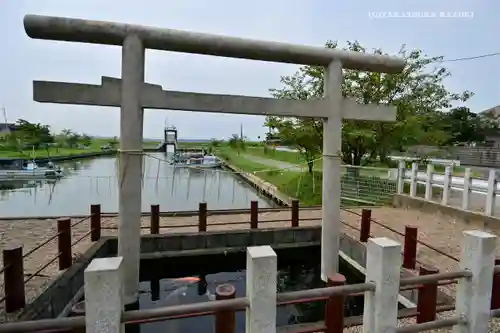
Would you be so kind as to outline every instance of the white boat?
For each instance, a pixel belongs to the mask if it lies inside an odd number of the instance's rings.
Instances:
[[[49,162],[47,167],[42,167],[38,166],[35,162],[20,158],[18,159],[12,159],[0,159],[0,180],[11,179],[29,179],[60,178],[64,176],[63,172],[60,168],[55,166],[52,162]]]
[[[187,155],[183,154],[177,154],[172,157],[172,161],[168,162],[176,167],[186,167],[198,169],[213,168],[217,168],[221,166],[221,163],[216,156],[212,155],[190,154]]]

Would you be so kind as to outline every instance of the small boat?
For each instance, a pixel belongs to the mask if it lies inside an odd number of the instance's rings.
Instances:
[[[47,163],[47,167],[41,167],[37,165],[34,161],[30,161],[22,158],[16,159],[5,158],[0,160],[0,179],[29,179],[60,178],[64,176],[63,172],[61,168],[57,167],[51,162]]]
[[[217,168],[221,166],[221,163],[216,156],[212,155],[208,155],[189,153],[185,153],[181,154],[174,154],[168,163],[176,167],[186,167],[198,169],[213,168]]]

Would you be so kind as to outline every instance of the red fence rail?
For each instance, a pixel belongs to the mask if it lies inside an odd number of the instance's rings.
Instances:
[[[69,218],[59,218],[57,221],[57,232],[27,252],[23,254],[23,246],[17,246],[3,249],[3,266],[0,270],[0,274],[3,274],[4,286],[4,296],[0,298],[0,302],[4,302],[5,311],[8,313],[13,313],[25,307],[26,303],[26,284],[38,276],[51,265],[57,261],[59,270],[64,270],[71,266],[73,262],[72,248],[78,244],[90,235],[92,242],[100,238],[100,205],[91,205],[91,214],[74,222]],[[53,241],[57,241],[57,254],[41,266],[37,268],[34,273],[26,274],[24,268],[24,261],[31,255],[47,246]],[[72,242],[72,228],[89,221],[90,230]]]
[[[216,301],[198,303],[150,309],[127,311],[123,313],[121,321],[125,324],[134,325],[174,319],[189,318],[210,315],[215,315],[215,333],[235,333],[235,313],[239,311],[245,311],[248,305],[247,297],[235,298],[235,286],[228,284],[218,285],[216,292]],[[324,324],[306,327],[293,332],[298,333],[315,332],[338,333],[343,332],[344,327],[362,325],[361,317],[350,317],[348,321],[344,321],[344,305],[345,297],[375,290],[375,285],[369,282],[350,285],[346,285],[344,276],[337,274],[330,278],[327,287],[282,293],[277,295],[277,305],[296,304],[315,301],[326,301]],[[0,333],[40,332],[44,333],[80,329],[86,325],[83,315],[78,317],[50,319],[12,323],[0,324]],[[455,271],[457,272],[437,273],[428,272],[422,276],[401,279],[399,287],[420,286],[424,289],[427,284],[434,287],[443,281],[470,277],[470,271]],[[437,306],[431,314],[429,309],[418,308],[401,310],[398,314],[398,318],[407,318],[416,316],[418,323],[426,323],[438,325],[450,319],[436,320],[436,313],[453,310],[455,306]],[[500,316],[500,311],[491,311],[491,317]],[[496,266],[495,273],[500,273],[500,266]]]
[[[57,220],[57,233],[53,235],[23,255],[21,246],[3,250],[4,267],[0,271],[4,276],[4,297],[0,298],[0,302],[5,301],[5,308],[8,313],[17,311],[25,306],[25,284],[57,260],[61,271],[71,266],[73,261],[72,248],[84,239],[90,236],[91,241],[99,241],[103,229],[117,229],[103,226],[101,209],[100,205],[90,205],[90,215],[73,222],[68,218],[61,218]],[[404,237],[403,266],[409,269],[417,269],[417,243],[428,247],[454,260],[458,259],[444,252],[418,240],[418,230],[411,226],[406,226],[404,234],[371,218],[371,209],[364,209],[360,212],[345,210],[360,217],[359,224],[354,226],[341,221],[347,226],[359,231],[359,242],[367,242],[371,235],[371,222]],[[434,320],[437,309],[437,287],[457,282],[451,280],[446,282],[414,285],[402,287],[401,290],[419,289],[417,321],[424,322]],[[320,220],[320,218],[300,218],[299,202],[295,200],[291,206],[289,219],[279,219],[263,220],[259,219],[259,209],[257,200],[250,203],[249,220],[224,223],[211,223],[210,226],[217,225],[250,225],[250,229],[257,229],[262,223],[283,222],[289,221],[291,227],[300,227],[300,221]],[[205,203],[200,203],[198,211],[197,224],[175,225],[161,225],[160,220],[161,213],[159,205],[151,205],[150,225],[142,228],[148,228],[151,234],[159,234],[162,229],[167,228],[198,227],[198,231],[203,232],[207,231],[208,225],[207,217],[211,215]],[[23,263],[25,258],[31,255],[54,240],[57,240],[57,255],[40,267],[32,274],[25,278]],[[492,309],[500,309],[500,273],[497,272],[494,277],[493,290],[491,305]],[[72,242],[72,228],[89,220],[89,231]],[[420,275],[433,274],[438,273],[438,269],[421,264],[419,268]],[[328,298],[321,297],[316,299],[310,299],[304,301],[321,301],[334,302]],[[340,302],[340,298],[336,298],[335,302]],[[333,305],[326,307],[331,310]],[[500,264],[499,258],[495,264]]]

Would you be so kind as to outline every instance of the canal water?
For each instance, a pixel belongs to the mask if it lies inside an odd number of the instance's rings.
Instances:
[[[0,182],[0,208],[2,217],[31,216],[59,216],[79,214],[83,215],[88,213],[90,204],[101,204],[102,212],[118,212],[118,197],[117,158],[109,156],[59,163],[57,164],[64,169],[66,176],[58,180],[21,180]],[[199,202],[206,201],[209,209],[249,208],[251,200],[257,200],[262,208],[274,206],[269,200],[260,197],[258,193],[231,173],[221,170],[198,170],[183,168],[174,168],[166,163],[165,153],[152,153],[144,156],[144,173],[142,191],[142,211],[149,211],[152,204],[159,204],[161,211],[174,211],[197,210]]]

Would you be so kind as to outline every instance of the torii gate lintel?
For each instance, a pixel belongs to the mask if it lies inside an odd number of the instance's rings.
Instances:
[[[266,116],[270,115],[283,116],[327,118],[330,113],[327,106],[329,102],[324,99],[296,100],[221,94],[213,94],[165,90],[158,84],[144,83],[141,93],[141,106],[146,109],[156,109],[203,112],[243,114]],[[47,81],[33,81],[33,99],[38,102],[117,107],[121,107],[121,79],[102,76],[100,85],[76,83]],[[351,98],[342,98],[342,118],[347,119],[373,121],[394,121],[396,117],[396,109],[392,106],[381,104],[360,104]]]

